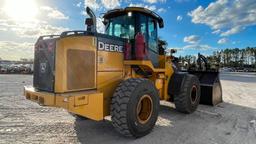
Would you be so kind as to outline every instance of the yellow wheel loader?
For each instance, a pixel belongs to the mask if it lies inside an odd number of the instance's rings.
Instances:
[[[43,106],[48,106],[64,108],[69,112],[79,116],[98,121],[103,120],[105,116],[111,115],[112,123],[115,129],[124,136],[141,137],[146,135],[153,129],[158,117],[160,99],[174,103],[178,111],[185,113],[193,113],[197,108],[199,103],[215,105],[222,101],[222,93],[218,72],[207,68],[199,68],[183,72],[179,71],[173,62],[173,57],[165,55],[163,48],[158,45],[158,28],[163,28],[164,24],[163,19],[154,12],[144,8],[134,7],[128,7],[123,9],[117,9],[111,10],[104,14],[104,21],[103,22],[106,27],[105,34],[97,33],[96,26],[96,17],[90,8],[85,9],[90,17],[86,19],[85,23],[87,26],[87,31],[68,31],[64,32],[60,35],[41,36],[35,44],[33,86],[26,86],[24,89],[26,99],[36,102]],[[200,57],[198,61],[200,65],[207,65],[206,60]]]

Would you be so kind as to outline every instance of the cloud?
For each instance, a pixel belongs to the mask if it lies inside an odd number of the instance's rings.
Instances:
[[[240,26],[236,26],[238,27],[234,27],[230,29],[225,32],[223,32],[222,31],[221,36],[227,36],[235,34],[243,30],[242,29]]]
[[[70,30],[68,28],[56,26],[50,25],[48,22],[40,20],[36,20],[23,22],[21,23],[11,19],[4,19],[6,20],[0,19],[0,27],[4,28],[5,30],[14,32],[18,37],[36,38],[40,36],[40,35],[59,34],[64,31]]]
[[[33,21],[25,23],[21,23],[10,20],[0,20],[0,28],[2,24],[6,34],[7,30],[9,32],[7,33],[13,32],[17,35],[14,35],[12,39],[28,38],[27,41],[31,41],[35,41],[35,39],[42,35],[57,34],[59,34],[64,31],[68,30],[68,28],[61,27],[55,26],[48,24],[48,22],[38,21]],[[33,48],[34,42],[33,43],[27,42],[23,42],[21,43],[13,41],[0,41],[0,58],[8,60],[18,60],[21,58],[33,58]]]
[[[186,2],[193,1],[191,0],[175,0],[175,2],[181,3]],[[196,0],[194,0],[194,1],[195,1]]]
[[[155,11],[156,10],[156,6],[154,5],[145,5],[141,3],[137,4],[135,4],[131,3],[130,5],[129,3],[129,7],[143,7],[148,9],[152,11]]]
[[[229,41],[228,40],[227,38],[223,38],[217,41],[219,42],[216,43],[221,44],[225,44]]]
[[[199,42],[200,41],[200,37],[196,35],[192,35],[184,37],[183,41],[189,43],[194,44]]]
[[[48,6],[43,6],[39,8],[43,11],[44,14],[46,12],[47,17],[54,19],[66,20],[70,18],[69,17],[64,15],[63,13],[56,9],[52,8]]]
[[[221,33],[221,30],[218,29],[214,31],[213,30],[212,34],[217,34]]]
[[[165,0],[145,0],[143,1],[151,4],[161,2],[161,3],[165,3],[167,1]]]
[[[120,0],[103,0],[101,1],[105,8],[108,9],[112,9],[120,6]]]
[[[20,58],[29,58],[27,59],[33,58],[33,57],[34,49],[33,51],[34,44],[32,43],[26,43],[28,42],[20,43],[12,41],[0,41],[0,58],[7,60],[20,60]]]
[[[93,9],[95,10],[99,10],[101,8],[102,4],[104,8],[109,9],[113,9],[119,7],[121,5],[120,2],[122,0],[84,0],[84,7],[86,8],[88,6]]]
[[[195,44],[191,45],[187,45],[182,48],[184,49],[188,49],[201,50],[207,50],[213,48],[211,46],[204,44],[201,45]]]
[[[0,31],[7,31],[7,28],[1,27],[0,26]]]
[[[99,8],[99,5],[98,0],[84,0],[84,4],[85,8],[88,6],[93,9],[95,10]]]
[[[181,51],[190,49],[195,50],[204,50],[215,49],[217,48],[214,48],[206,44],[188,44],[190,45],[186,45],[182,47],[176,47],[169,48],[167,49],[172,49],[183,50]]]
[[[176,21],[180,21],[184,18],[183,17],[179,15],[179,17],[178,15],[176,19],[178,20]]]
[[[97,27],[96,25],[97,29],[97,32],[100,33],[104,33],[105,31],[105,26],[102,21],[103,21],[103,18],[97,18]]]
[[[166,12],[167,10],[163,8],[159,8],[157,11],[157,12],[162,13]]]
[[[20,22],[27,21],[31,21],[37,19],[41,19],[48,18],[60,20],[66,20],[70,18],[67,16],[62,12],[55,8],[53,8],[49,6],[42,6],[38,8],[41,10],[38,12],[37,13],[38,18],[33,17],[26,19],[15,19],[16,22],[17,21],[22,21]],[[13,19],[14,19],[14,18],[9,15],[8,14],[7,12],[3,12],[3,8],[2,10],[0,6],[0,20]]]
[[[62,33],[64,31],[70,30],[67,28],[61,27],[49,25],[50,24],[38,24],[38,27],[34,28],[35,29],[31,29],[25,28],[27,29],[19,28],[13,28],[13,30],[17,32],[17,33],[23,37],[28,37],[33,38],[38,37],[42,35],[48,35],[57,34],[57,35]]]
[[[77,7],[81,7],[82,6],[82,2],[78,2],[76,5]]]
[[[1,31],[5,31],[9,33],[11,32],[15,33],[17,38],[31,38],[35,39],[41,35],[55,34],[59,34],[64,31],[69,30],[68,28],[57,26],[51,25],[49,20],[45,21],[43,19],[45,18],[40,17],[41,19],[34,19],[23,21],[13,19],[9,17],[4,13],[0,14],[0,27]],[[57,10],[47,6],[42,6],[44,7],[40,7],[41,11],[41,13],[46,13],[44,14],[48,17],[50,17],[53,19],[67,19],[67,17],[62,13]]]
[[[232,1],[226,0],[219,0],[209,4],[206,8],[200,6],[187,14],[192,17],[192,22],[196,24],[203,24],[208,25],[214,32],[212,33],[218,32],[222,36],[227,36],[232,35],[238,33],[247,27],[250,26],[256,25],[256,4],[255,0],[236,0]]]
[[[6,40],[4,41],[0,41],[0,57],[3,59],[18,60],[21,58],[32,58],[33,56],[33,46],[36,39],[37,38],[42,35],[56,34],[60,34],[61,32],[69,30],[69,28],[51,24],[55,20],[64,20],[68,19],[68,17],[58,10],[54,8],[52,8],[48,6],[43,6],[41,7],[40,8],[40,13],[39,13],[37,18],[25,19],[27,20],[19,19],[14,19],[5,13],[3,13],[0,7],[0,31]],[[18,42],[18,41],[22,41],[23,42]]]

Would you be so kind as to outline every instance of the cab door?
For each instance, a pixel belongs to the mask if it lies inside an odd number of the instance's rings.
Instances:
[[[156,67],[159,67],[159,63],[158,56],[159,56],[158,47],[157,30],[157,23],[154,19],[150,18],[148,18],[148,46],[149,58],[153,64],[155,68]]]

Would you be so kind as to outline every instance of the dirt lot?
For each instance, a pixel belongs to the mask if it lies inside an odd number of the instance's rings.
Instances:
[[[256,74],[230,73],[224,73],[220,75],[223,88],[223,94],[225,102],[215,107],[200,105],[197,111],[193,114],[187,115],[176,112],[170,103],[163,103],[157,124],[152,133],[142,138],[138,139],[125,138],[116,133],[111,125],[110,121],[106,120],[101,122],[96,122],[89,120],[77,120],[63,109],[42,107],[36,104],[26,100],[23,96],[23,85],[30,85],[32,81],[32,76],[28,75],[0,75],[0,143],[96,143],[113,144],[118,143],[153,144],[157,143],[188,144],[256,144]]]

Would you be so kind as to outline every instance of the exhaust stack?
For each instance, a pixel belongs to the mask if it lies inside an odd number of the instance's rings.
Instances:
[[[97,32],[96,27],[96,17],[93,11],[88,7],[86,7],[86,11],[87,13],[90,17],[91,18],[86,18],[85,23],[87,26],[87,31],[91,32],[95,32],[96,33]]]

